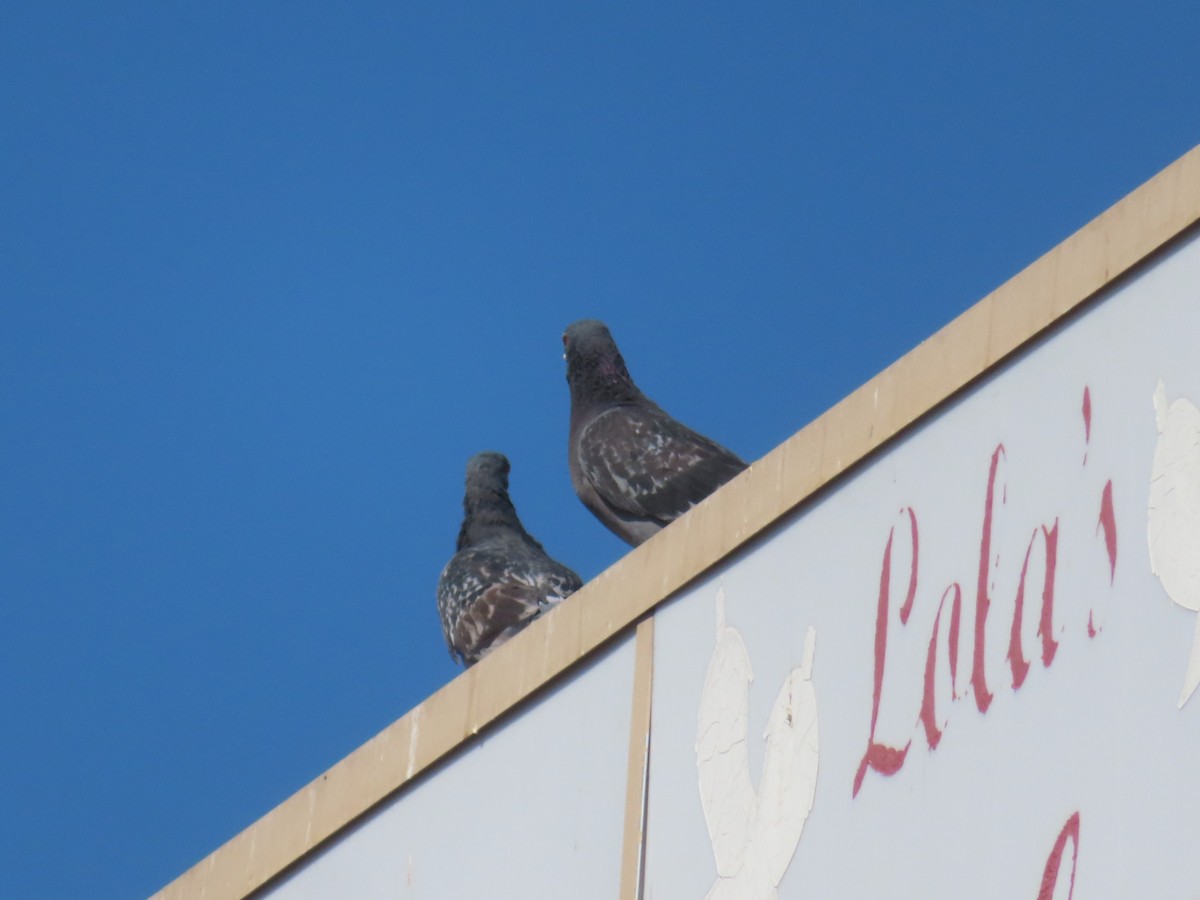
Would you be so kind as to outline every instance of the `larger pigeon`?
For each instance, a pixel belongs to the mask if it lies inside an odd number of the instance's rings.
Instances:
[[[472,457],[467,464],[463,522],[457,539],[457,551],[440,575],[437,591],[437,603],[444,634],[452,656],[469,666],[527,626],[533,619],[581,587],[579,575],[548,556],[541,545],[523,527],[508,494],[509,460],[502,454],[485,451]]]
[[[571,401],[569,440],[569,465],[572,484],[581,501],[605,526],[631,545],[639,545],[746,468],[746,464],[730,451],[676,421],[642,393],[635,384],[607,327],[597,320],[581,320],[569,326],[563,336]]]

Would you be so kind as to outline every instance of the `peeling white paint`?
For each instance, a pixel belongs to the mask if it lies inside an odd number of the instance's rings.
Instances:
[[[1160,378],[1153,399],[1159,436],[1155,450],[1148,503],[1148,538],[1151,568],[1173,602],[1191,611],[1200,612],[1200,409],[1182,397],[1168,404],[1165,386]],[[1182,691],[1178,703],[1181,708],[1200,684],[1200,616],[1197,616],[1193,641]]]
[[[701,797],[719,875],[732,876],[740,867],[757,801],[750,775],[747,741],[748,690],[753,674],[748,654],[739,631],[725,625],[725,595],[722,587],[716,598],[717,624],[716,645],[710,660],[700,704],[696,748]]]
[[[776,889],[793,856],[814,799],[818,764],[818,733],[816,700],[811,678],[815,641],[814,628],[806,629],[802,664],[789,673],[776,698],[765,729],[762,775],[757,792],[750,779],[748,740],[748,693],[753,674],[746,646],[739,632],[725,623],[725,591],[721,588],[716,596],[717,634],[700,703],[696,747],[701,799],[719,876],[706,896],[711,900],[767,900],[776,896]]]

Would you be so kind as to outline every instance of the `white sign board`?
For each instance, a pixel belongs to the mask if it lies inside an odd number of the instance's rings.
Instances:
[[[633,665],[633,640],[623,639],[480,740],[468,744],[439,767],[330,843],[261,895],[282,900],[397,898],[591,898],[611,900],[618,892]]]
[[[1004,366],[657,612],[644,897],[653,898],[969,897],[974,898],[1196,898],[1200,891],[1200,699],[1193,695],[1200,667],[1200,242],[1193,238],[1175,247]]]

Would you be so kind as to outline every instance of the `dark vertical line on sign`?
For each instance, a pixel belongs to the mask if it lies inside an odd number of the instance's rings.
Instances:
[[[653,649],[654,619],[651,615],[637,625],[634,671],[623,840],[619,897],[623,900],[640,900],[643,892],[650,742],[653,685]]]

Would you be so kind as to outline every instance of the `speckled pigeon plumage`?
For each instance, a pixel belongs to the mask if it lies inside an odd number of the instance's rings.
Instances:
[[[437,603],[445,637],[452,656],[469,666],[524,628],[537,616],[578,589],[582,583],[577,574],[548,556],[541,545],[523,527],[508,494],[509,461],[501,453],[485,452],[472,457],[467,464],[463,521],[457,541],[457,552],[442,571],[437,588]]]
[[[605,526],[631,545],[640,544],[746,468],[746,464],[730,451],[679,423],[643,394],[634,383],[606,325],[593,319],[570,324],[563,336],[571,401],[569,440],[569,466],[572,483],[579,498]]]

